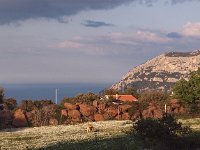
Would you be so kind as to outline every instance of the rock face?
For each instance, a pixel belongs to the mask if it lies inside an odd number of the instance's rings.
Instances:
[[[14,114],[14,118],[12,124],[14,127],[24,127],[28,126],[28,123],[23,111],[24,110],[18,109],[17,109]]]
[[[81,117],[81,113],[77,110],[72,110],[68,112],[68,116],[70,117],[73,122],[78,121],[80,121]]]
[[[185,53],[179,52],[172,52],[164,54],[163,54],[152,59],[147,61],[147,62],[136,67],[131,70],[125,75],[123,77],[121,81],[111,86],[113,87],[110,87],[119,91],[125,89],[130,86],[134,86],[136,88],[140,91],[155,89],[167,90],[171,90],[171,88],[175,83],[177,81],[182,77],[188,80],[189,74],[192,71],[196,71],[200,65],[200,50],[195,50],[197,51]]]
[[[96,107],[90,105],[84,104],[80,104],[79,107],[80,107],[80,111],[83,116],[87,116],[87,117],[95,114],[97,111]]]
[[[78,106],[76,105],[74,105],[70,103],[64,103],[64,107],[68,109],[69,110],[73,110],[78,109]]]

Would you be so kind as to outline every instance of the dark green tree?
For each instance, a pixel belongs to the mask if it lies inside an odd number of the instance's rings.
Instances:
[[[128,94],[129,96],[129,94],[134,96],[137,97],[138,97],[138,95],[137,90],[133,87],[128,87],[123,94]]]
[[[0,88],[0,104],[4,103],[3,102],[4,94],[4,89],[2,88]]]
[[[4,96],[4,89],[2,88],[0,88],[0,110],[4,109],[3,108]]]
[[[184,102],[190,107],[190,111],[192,112],[196,112],[199,111],[200,99],[200,68],[198,68],[198,70],[191,73],[188,81],[187,81],[184,79],[183,78],[176,83],[173,89],[174,97],[179,99]]]

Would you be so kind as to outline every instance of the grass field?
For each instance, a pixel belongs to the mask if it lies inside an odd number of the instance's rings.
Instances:
[[[76,125],[70,125],[48,126],[30,128],[8,129],[0,131],[0,150],[14,150],[12,149],[20,150],[27,149],[48,150],[46,149],[52,150],[56,149],[65,150],[73,149],[84,150],[84,149],[91,150],[105,149],[109,150],[132,149],[136,150],[139,149],[132,136],[129,132],[131,131],[133,123],[132,121],[104,121],[100,122],[93,122],[89,123],[95,127],[95,131],[87,133],[86,130],[88,123],[84,123]],[[200,129],[200,117],[195,119],[179,119],[184,125],[190,125],[193,130],[197,133],[199,133]],[[200,138],[200,134],[197,134],[194,138]]]

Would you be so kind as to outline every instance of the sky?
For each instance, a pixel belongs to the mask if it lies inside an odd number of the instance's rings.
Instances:
[[[134,67],[160,54],[172,51],[180,51],[184,52],[193,51],[200,48],[200,19],[199,15],[200,11],[200,0],[0,0],[0,84],[49,83],[114,83],[120,80],[122,76]]]

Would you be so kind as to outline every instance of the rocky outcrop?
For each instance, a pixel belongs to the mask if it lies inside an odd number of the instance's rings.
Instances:
[[[97,112],[97,108],[93,106],[85,104],[80,104],[79,107],[80,107],[80,111],[82,115],[87,117],[93,115]]]
[[[58,120],[54,118],[51,118],[49,121],[49,125],[53,125],[54,126],[58,125]]]
[[[70,110],[68,113],[68,115],[73,122],[77,122],[81,120],[81,113],[77,110]]]
[[[196,71],[200,65],[200,50],[195,51],[187,53],[175,52],[166,53],[149,60],[145,63],[133,68],[133,69],[129,71],[126,75],[124,75],[121,81],[113,85],[112,86],[111,88],[115,89],[120,91],[127,88],[127,87],[132,86],[138,89],[138,91],[151,90],[159,89],[160,90],[166,90],[170,91],[172,86],[182,77],[188,80],[189,74],[192,71]]]
[[[21,109],[17,109],[14,113],[14,118],[12,123],[13,127],[24,127],[28,126],[28,123],[23,110]]]
[[[69,103],[64,103],[64,107],[68,109],[69,110],[73,110],[77,109],[78,110],[80,108],[78,107],[80,106]]]
[[[168,113],[175,114],[175,115],[178,114],[183,114],[187,112],[187,110],[182,103],[177,100],[178,99],[174,99],[170,100],[170,104],[169,102],[170,107],[169,105],[167,112],[168,110]]]
[[[68,116],[68,112],[67,109],[62,109],[61,112],[61,116],[63,116],[67,117]]]
[[[104,121],[105,119],[103,115],[101,114],[95,114],[94,116],[94,120],[97,121]]]
[[[109,107],[108,108],[106,112],[111,116],[114,117],[118,114],[118,109],[115,108],[111,106]]]

